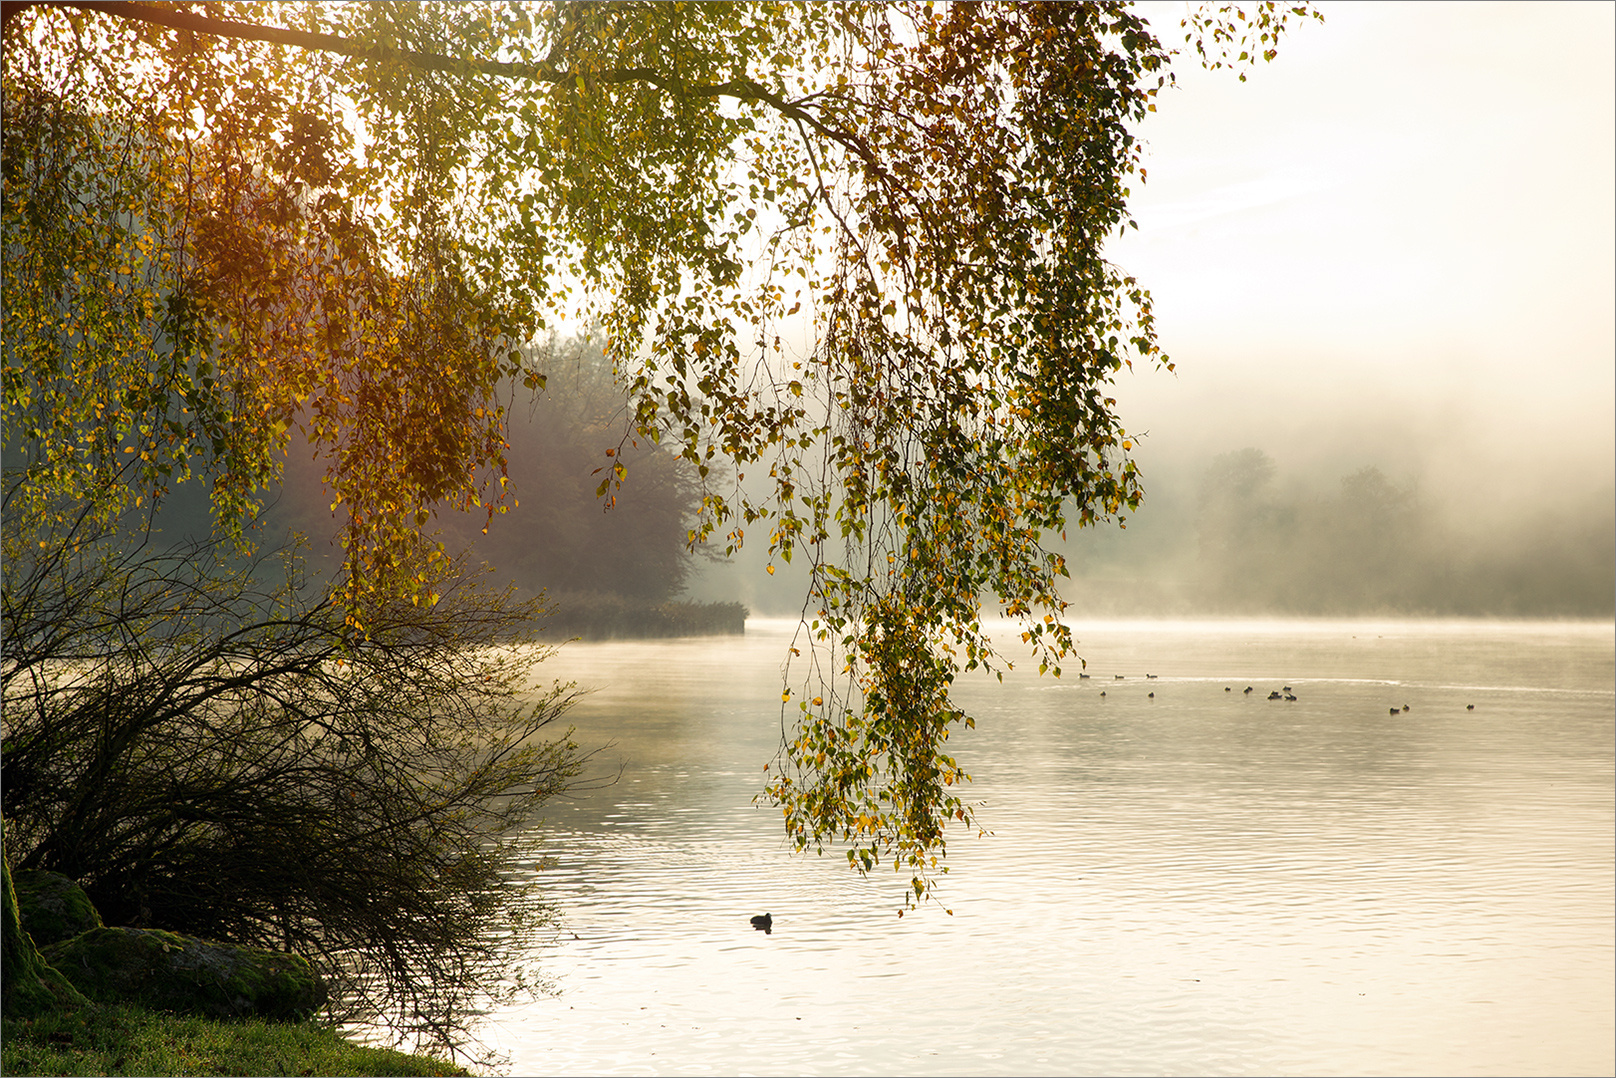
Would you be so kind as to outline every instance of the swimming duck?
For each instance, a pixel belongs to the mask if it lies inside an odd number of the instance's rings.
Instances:
[[[770,912],[759,916],[754,916],[750,918],[750,922],[754,929],[763,931],[767,934],[772,934],[772,916]]]

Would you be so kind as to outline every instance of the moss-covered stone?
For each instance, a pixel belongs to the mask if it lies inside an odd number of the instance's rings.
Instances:
[[[81,887],[74,880],[57,873],[41,870],[21,870],[11,874],[22,926],[32,939],[36,947],[42,948],[92,929],[102,927],[101,917]]]
[[[8,1017],[25,1016],[86,1003],[84,996],[59,972],[46,962],[21,923],[10,871],[3,854],[3,840],[0,840],[0,933],[0,1011]]]
[[[163,1010],[220,1018],[255,1016],[279,1020],[296,1020],[313,1014],[326,1001],[326,987],[307,961],[294,955],[223,944],[159,930],[100,927],[43,949],[44,957],[90,999],[100,1002],[129,1002]]]

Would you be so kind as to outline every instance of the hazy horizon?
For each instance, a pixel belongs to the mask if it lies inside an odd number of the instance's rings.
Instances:
[[[1254,447],[1275,460],[1280,486],[1298,498],[1325,496],[1348,473],[1375,466],[1463,539],[1531,563],[1534,528],[1547,557],[1562,557],[1567,534],[1586,533],[1579,556],[1603,566],[1587,582],[1612,609],[1616,503],[1616,28],[1616,6],[1576,4],[1325,4],[1325,24],[1303,23],[1282,41],[1277,59],[1252,71],[1244,84],[1227,71],[1205,73],[1184,56],[1173,88],[1142,127],[1148,177],[1131,200],[1139,230],[1112,244],[1109,256],[1153,292],[1160,339],[1177,371],[1123,370],[1113,390],[1144,476],[1145,504],[1125,532],[1107,525],[1068,544],[1102,575],[1160,582],[1181,577],[1195,557],[1194,504],[1198,476],[1217,455]],[[733,567],[710,569],[691,591],[701,598],[734,598],[776,615],[801,606],[793,572],[764,578],[761,551],[747,550]],[[1182,4],[1144,5],[1163,40],[1179,44]]]

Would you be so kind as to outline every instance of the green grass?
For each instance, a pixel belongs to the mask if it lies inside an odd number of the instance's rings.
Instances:
[[[7,1075],[287,1075],[464,1076],[469,1072],[440,1060],[354,1044],[339,1037],[331,1028],[315,1023],[277,1023],[254,1020],[224,1022],[152,1012],[130,1006],[91,1006],[4,1021],[0,1037],[0,1073]]]

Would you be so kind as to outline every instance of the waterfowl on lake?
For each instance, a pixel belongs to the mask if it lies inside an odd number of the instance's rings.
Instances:
[[[1226,686],[1224,691],[1227,692],[1232,692],[1232,687],[1230,687]]]
[[[1411,710],[1409,705],[1405,703],[1400,710],[1403,712],[1408,712]]]
[[[1151,692],[1148,694],[1149,698],[1153,699],[1155,694],[1153,693],[1155,692]]]
[[[1288,692],[1287,692],[1284,697],[1285,700],[1293,702],[1297,700],[1296,696]]]
[[[750,918],[750,922],[754,929],[763,931],[767,934],[772,934],[772,913],[766,913],[759,916],[754,916]]]
[[[1243,693],[1248,695],[1255,691],[1253,687],[1248,685],[1243,691]]]
[[[1103,690],[1102,690],[1099,695],[1103,698],[1107,695],[1105,691]]]
[[[1149,679],[1157,679],[1157,675],[1147,673],[1145,676]]]
[[[1122,680],[1126,676],[1119,674],[1113,676],[1115,680]]]
[[[1079,673],[1078,677],[1081,679],[1087,679],[1092,676],[1085,673]]]
[[[1281,693],[1276,690],[1270,693],[1267,699],[1272,700],[1276,700],[1281,699]]]
[[[1393,707],[1389,709],[1389,714],[1394,716],[1400,714],[1400,709]]]
[[[1466,704],[1467,710],[1472,711],[1475,709],[1475,704]]]

